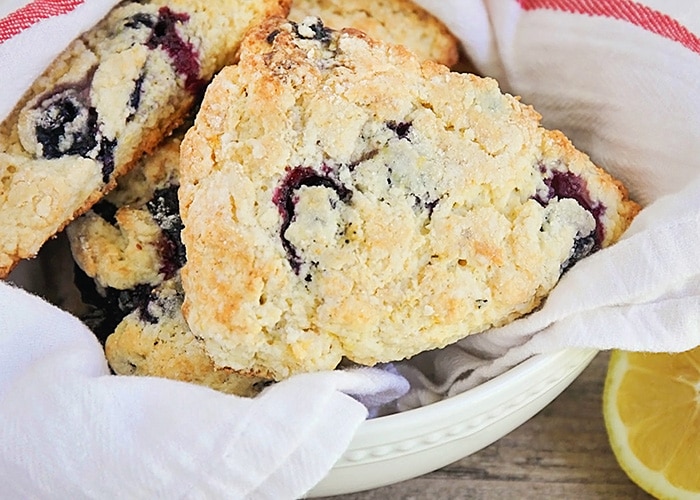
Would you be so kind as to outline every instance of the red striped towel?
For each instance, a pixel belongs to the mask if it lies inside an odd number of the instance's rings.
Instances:
[[[0,120],[4,119],[31,84],[57,55],[74,39],[101,19],[118,1],[115,0],[37,0],[30,2],[20,0],[11,0],[0,5],[0,33],[0,90]]]

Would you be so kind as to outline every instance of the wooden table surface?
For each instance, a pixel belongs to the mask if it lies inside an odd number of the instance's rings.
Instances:
[[[602,394],[609,353],[600,353],[574,382],[558,398],[529,421],[485,449],[432,473],[396,484],[364,492],[331,497],[335,500],[409,499],[570,499],[647,499],[652,498],[631,482],[619,467],[609,446],[602,416]]]

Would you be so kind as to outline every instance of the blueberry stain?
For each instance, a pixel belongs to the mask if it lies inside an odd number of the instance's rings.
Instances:
[[[35,126],[35,132],[37,140],[42,146],[42,157],[49,159],[55,159],[67,155],[77,155],[86,157],[96,148],[98,127],[96,110],[88,104],[89,99],[87,90],[80,88],[70,87],[48,95],[36,106],[41,112]]]
[[[569,257],[561,266],[561,273],[565,272],[581,259],[599,250],[604,239],[604,226],[602,218],[606,210],[605,206],[591,198],[585,179],[578,175],[569,171],[550,170],[544,165],[540,163],[539,170],[544,176],[544,182],[547,188],[547,193],[537,195],[534,199],[544,206],[548,204],[550,200],[556,198],[560,199],[567,198],[575,200],[578,204],[592,215],[595,221],[595,229],[589,234],[576,236]]]
[[[427,213],[427,219],[430,220],[436,207],[439,204],[440,200],[439,198],[435,199],[431,199],[430,195],[427,192],[420,196],[414,193],[409,193],[408,196],[413,199],[413,205],[414,209],[418,212],[423,212]]]
[[[139,109],[141,102],[142,93],[144,80],[145,80],[145,73],[142,72],[139,76],[134,82],[134,87],[131,92],[129,98],[129,114],[127,117],[127,122],[131,121],[134,117]]]
[[[99,151],[97,155],[97,159],[102,165],[102,179],[105,184],[108,183],[115,169],[114,150],[117,144],[116,140],[113,140],[102,137]]]
[[[595,230],[589,234],[584,236],[578,236],[575,240],[568,259],[560,266],[560,275],[567,271],[577,262],[587,256],[596,251],[597,245],[595,234]]]
[[[156,18],[150,14],[141,12],[134,15],[125,20],[124,27],[132,29],[139,29],[143,27],[152,28],[156,22]]]
[[[108,183],[114,173],[115,167],[114,151],[117,145],[116,139],[105,138],[101,133],[101,125],[97,111],[90,103],[90,87],[94,70],[83,81],[63,86],[47,94],[34,108],[40,112],[35,124],[35,134],[38,142],[42,147],[42,157],[49,159],[56,159],[70,154],[97,160],[101,163],[103,183]],[[152,30],[145,44],[150,50],[159,48],[165,51],[171,59],[175,71],[185,76],[185,89],[192,93],[198,93],[204,86],[204,81],[199,78],[200,65],[197,52],[191,43],[183,39],[178,32],[177,25],[187,22],[189,18],[188,14],[176,13],[167,7],[160,7],[157,16],[145,13],[138,13],[125,20],[124,27],[131,29],[139,29],[146,28]],[[129,110],[127,121],[131,121],[140,107],[145,77],[143,72],[135,81],[127,103]]]
[[[157,18],[152,26],[152,31],[146,43],[147,47],[151,49],[161,48],[168,54],[171,59],[176,72],[185,76],[185,89],[194,94],[198,92],[203,88],[205,83],[199,76],[200,67],[198,53],[192,44],[181,37],[177,29],[177,25],[187,22],[189,18],[189,14],[173,12],[170,8],[164,6],[159,9]]]
[[[282,219],[280,234],[281,241],[291,267],[298,275],[304,261],[295,246],[284,236],[295,216],[296,194],[301,187],[319,186],[335,191],[341,202],[349,203],[352,197],[352,191],[331,176],[331,170],[324,165],[320,173],[310,167],[301,167],[289,168],[286,175],[274,192],[272,201],[277,206]],[[306,282],[310,280],[305,277]]]
[[[305,24],[304,26],[312,31],[313,35],[311,39],[319,41],[325,45],[329,44],[332,38],[332,34],[333,30],[326,27],[320,19],[316,17],[316,21],[312,24]],[[299,24],[294,23],[295,32],[299,37],[304,38],[310,38],[300,34],[299,29]]]
[[[50,160],[72,155],[95,159],[102,164],[103,182],[108,182],[115,168],[114,157],[115,140],[105,138],[101,133],[97,110],[90,104],[89,91],[92,74],[85,81],[62,87],[46,94],[34,108],[40,112],[35,124],[35,133],[37,141],[42,145],[42,156]]]
[[[596,224],[594,235],[595,244],[592,251],[600,249],[604,236],[604,226],[602,222],[602,218],[605,213],[606,208],[603,204],[593,201],[588,190],[586,182],[581,176],[568,171],[558,171],[552,170],[547,173],[546,167],[540,165],[540,171],[545,175],[544,182],[549,191],[543,196],[539,195],[534,198],[544,207],[552,198],[569,198],[574,200],[594,217]]]

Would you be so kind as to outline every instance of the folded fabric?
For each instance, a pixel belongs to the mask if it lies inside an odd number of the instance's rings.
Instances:
[[[399,403],[400,410],[427,404],[477,385],[535,354],[570,347],[666,351],[680,351],[700,344],[700,264],[696,257],[700,234],[700,105],[694,93],[700,75],[700,5],[652,1],[540,0],[416,0],[446,22],[459,38],[480,74],[496,77],[503,88],[535,106],[549,128],[560,128],[593,160],[623,180],[635,198],[646,206],[621,242],[578,263],[564,277],[539,311],[500,329],[469,337],[458,344],[394,365],[403,378],[386,369],[365,369],[298,376],[271,387],[256,399],[237,398],[189,384],[153,378],[110,376],[100,344],[77,319],[32,295],[6,284],[0,284],[0,498],[152,498],[156,497],[297,498],[317,483],[344,451],[369,410],[394,400],[412,386]],[[116,2],[101,0],[36,0],[18,12],[0,5],[0,86],[0,119],[5,117],[26,88],[68,42],[99,19]]]
[[[440,352],[424,353],[409,361],[397,365],[398,370],[411,381],[411,390],[395,404],[402,411],[460,393],[496,376],[533,355],[571,347],[659,352],[680,352],[700,345],[700,272],[698,268],[697,249],[700,244],[700,178],[679,193],[661,198],[642,211],[620,242],[581,261],[565,275],[539,311],[503,327],[469,337]]]
[[[268,388],[256,399],[238,398],[195,385],[156,378],[111,376],[100,344],[88,329],[72,316],[23,291],[0,282],[0,400],[0,498],[297,498],[319,482],[346,448],[358,426],[367,418],[367,409],[360,401],[373,406],[390,401],[406,390],[404,379],[379,369],[366,368],[298,376]]]

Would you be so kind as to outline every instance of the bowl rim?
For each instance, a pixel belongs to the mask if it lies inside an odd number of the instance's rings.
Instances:
[[[497,376],[461,393],[424,406],[405,411],[366,420],[359,427],[346,453],[356,450],[379,446],[378,442],[389,443],[389,441],[374,439],[379,436],[385,437],[390,435],[401,436],[403,432],[412,429],[423,429],[418,435],[425,435],[427,428],[435,428],[435,422],[444,422],[439,428],[449,427],[450,423],[445,416],[464,412],[465,402],[469,402],[473,405],[490,400],[499,401],[498,396],[508,391],[519,382],[530,381],[532,375],[545,371],[549,367],[555,367],[547,376],[535,383],[527,393],[523,393],[519,399],[526,403],[531,393],[537,394],[568,374],[571,369],[584,363],[589,363],[599,351],[594,349],[582,348],[568,348],[548,353],[535,354]],[[484,404],[484,411],[488,411],[490,405]],[[395,442],[402,441],[398,438]]]
[[[485,448],[530,419],[562,393],[592,361],[600,351],[588,348],[567,348],[560,350],[532,356],[496,377],[452,397],[418,408],[365,421],[361,423],[346,450],[324,478],[310,490],[305,499],[357,492],[388,485],[423,475]]]

